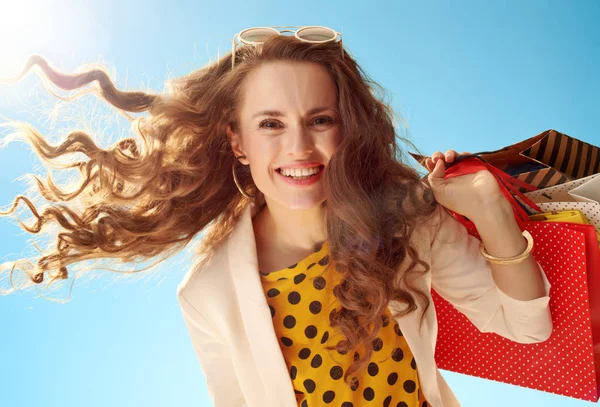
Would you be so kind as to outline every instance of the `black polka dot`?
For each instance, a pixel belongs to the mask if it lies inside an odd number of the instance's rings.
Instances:
[[[267,272],[259,271],[259,274],[263,276],[267,276],[271,273]]]
[[[315,278],[313,282],[313,285],[315,289],[320,290],[324,289],[326,285],[326,280],[321,276],[319,276]]]
[[[353,407],[353,403],[349,402],[346,402],[342,403],[341,407]]]
[[[279,290],[276,289],[276,288],[272,288],[267,291],[267,296],[271,298],[272,298],[280,294]]]
[[[307,266],[307,270],[311,270],[309,269],[316,265],[317,264],[313,262],[314,263],[312,263]]]
[[[288,300],[290,304],[294,305],[299,303],[301,299],[301,297],[299,293],[295,291],[291,291],[288,296]]]
[[[298,263],[294,263],[296,264],[293,264],[289,266],[288,265],[288,269],[292,269],[296,267]]]
[[[397,336],[403,336],[403,334],[400,329],[399,325],[396,323],[395,327],[394,325],[394,330]]]
[[[300,273],[294,277],[294,283],[297,284],[301,283],[306,277],[307,276],[303,273]]]
[[[329,262],[329,256],[327,253],[322,259],[318,261],[319,265],[324,266],[328,264]]]
[[[428,403],[426,402],[428,401],[425,401],[423,402],[421,407],[429,407]]]
[[[375,396],[374,391],[371,387],[367,387],[363,392],[363,396],[367,401],[371,401],[373,400]]]
[[[329,336],[329,335],[328,331],[325,331],[321,340],[321,344],[323,344],[328,340]]]
[[[395,348],[392,353],[392,359],[397,362],[401,361],[403,358],[404,357],[403,352],[401,348]]]
[[[413,393],[416,389],[416,383],[412,380],[408,380],[404,382],[403,386],[406,392],[411,393]]]
[[[375,351],[379,351],[381,350],[383,346],[383,342],[381,338],[375,338],[373,341],[373,350]]]
[[[269,305],[270,313],[271,311],[271,316],[274,317],[275,315],[275,308]]]
[[[408,407],[407,403],[406,403],[402,401],[398,403],[396,407]]]
[[[383,405],[385,407],[389,407],[391,402],[392,398],[393,397],[389,396],[384,400]]]
[[[323,245],[323,243],[319,243],[314,246],[314,252],[316,252],[320,251]]]
[[[316,315],[317,314],[321,312],[322,308],[322,304],[318,301],[312,301],[309,306],[309,309],[311,313]]]
[[[276,280],[279,281],[287,280],[287,277],[281,277]]]
[[[302,349],[301,349],[298,355],[301,359],[305,360],[306,359],[310,356],[311,352],[309,348],[304,348]]]
[[[289,329],[293,328],[296,324],[296,318],[291,315],[289,315],[285,317],[283,321],[284,326]]]
[[[333,380],[338,380],[342,378],[344,373],[343,368],[339,366],[335,366],[330,369],[330,375]]]
[[[289,347],[293,345],[293,343],[292,339],[285,337],[281,337],[281,341],[285,346]]]
[[[323,395],[323,401],[326,403],[330,403],[334,400],[335,396],[335,395],[334,391],[328,390],[330,391],[326,391]]]
[[[386,314],[382,315],[382,321],[383,327],[387,327],[388,326],[390,322],[390,318],[386,315],[384,315]]]
[[[352,391],[356,391],[358,388],[360,384],[358,379],[354,378],[354,380],[352,382],[350,387]]]
[[[309,325],[305,330],[305,334],[307,338],[311,339],[316,337],[317,335],[317,328],[313,325]]]
[[[313,368],[317,368],[321,366],[322,364],[322,357],[318,354],[316,355],[315,355],[311,361],[311,365]]]
[[[393,385],[397,382],[398,378],[398,374],[394,372],[389,375],[388,376],[387,381],[389,385]]]
[[[290,371],[290,376],[293,381],[295,379],[297,374],[297,367],[292,365]]]
[[[301,403],[301,407],[308,407],[308,404],[306,399]]]
[[[359,353],[355,351],[354,354],[354,361],[358,361],[360,359],[360,355]]]
[[[368,372],[370,376],[375,376],[378,374],[379,370],[379,368],[377,364],[373,362],[371,362],[368,366]]]
[[[414,356],[411,361],[411,366],[413,370],[416,370],[417,366],[416,367],[416,362],[414,358]]]
[[[306,389],[308,393],[313,393],[316,387],[316,386],[314,381],[310,379],[306,379],[303,383],[305,388]]]

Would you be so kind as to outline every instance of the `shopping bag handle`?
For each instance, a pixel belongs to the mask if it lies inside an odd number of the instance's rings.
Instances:
[[[451,163],[445,163],[446,169],[465,159],[471,158],[475,158],[487,164],[486,166],[493,173],[499,175],[502,179],[507,181],[510,185],[522,188],[529,191],[536,191],[540,189],[535,186],[527,183],[517,178],[513,177],[489,163],[489,161],[482,157],[481,154],[489,154],[494,153],[503,150],[498,150],[494,152],[483,152],[460,155]],[[519,198],[522,195],[519,190]],[[511,190],[515,190],[512,187]],[[490,169],[491,167],[493,171]]]
[[[447,179],[462,175],[473,174],[482,170],[488,170],[495,178],[498,182],[502,193],[512,206],[519,227],[524,231],[525,223],[529,221],[529,215],[517,201],[513,195],[517,195],[524,203],[539,212],[543,211],[532,201],[519,191],[519,186],[529,190],[538,190],[533,186],[515,178],[495,167],[481,157],[474,154],[468,154],[457,157],[452,163],[445,163],[446,170],[445,179]],[[453,211],[449,210],[452,216],[464,224],[471,226],[472,222],[463,216]]]

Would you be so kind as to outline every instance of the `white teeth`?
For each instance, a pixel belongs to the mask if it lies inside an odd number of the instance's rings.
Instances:
[[[281,169],[280,171],[282,175],[287,176],[294,176],[296,177],[312,175],[318,173],[320,169],[320,167],[311,167],[313,168],[293,169]]]

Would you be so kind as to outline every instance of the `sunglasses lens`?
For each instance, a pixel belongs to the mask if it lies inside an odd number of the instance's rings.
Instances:
[[[249,43],[259,43],[264,41],[266,37],[273,35],[279,35],[278,31],[265,28],[254,28],[244,31],[240,36],[240,38]]]
[[[325,28],[313,27],[308,28],[304,28],[298,31],[297,34],[298,37],[304,40],[321,42],[325,42],[333,40],[337,37],[337,33],[332,30]]]

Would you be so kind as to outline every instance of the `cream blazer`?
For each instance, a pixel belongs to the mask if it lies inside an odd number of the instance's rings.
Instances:
[[[202,270],[191,269],[177,287],[177,296],[193,347],[205,376],[206,388],[216,407],[297,407],[292,382],[273,327],[271,315],[263,292],[259,275],[252,218],[258,211],[257,204],[250,203],[230,236],[217,250],[211,263]],[[477,239],[467,234],[466,229],[440,206],[438,220],[443,222],[437,233],[425,225],[413,234],[421,258],[431,265],[430,271],[420,279],[418,288],[429,294],[432,287],[442,296],[468,317],[477,328],[484,332],[493,332],[519,343],[532,343],[544,341],[552,334],[552,322],[549,307],[549,282],[540,266],[545,288],[545,296],[529,301],[517,300],[505,294],[495,285],[489,265],[479,252]],[[425,316],[423,328],[419,331],[417,324],[421,309],[396,319],[414,355],[422,390],[432,407],[458,407],[460,404],[437,368],[434,357],[438,328],[435,310],[432,302]],[[393,311],[402,309],[397,302],[391,302],[388,307]]]

